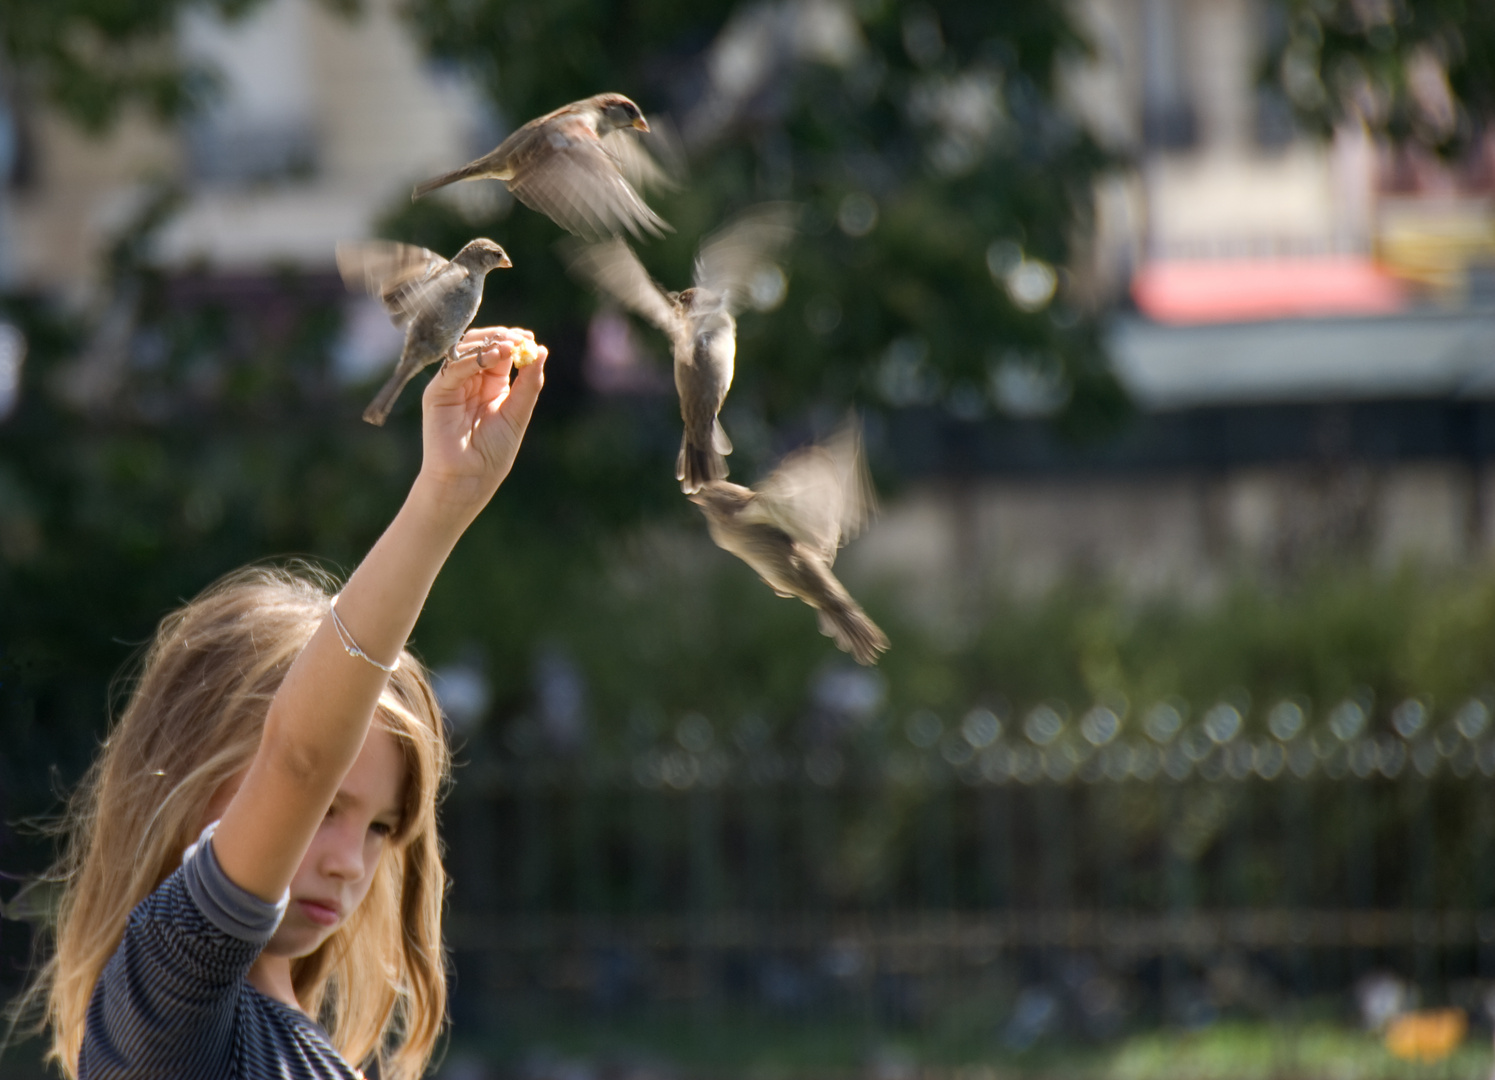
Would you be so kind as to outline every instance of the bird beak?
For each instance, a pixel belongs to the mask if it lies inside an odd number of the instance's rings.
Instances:
[[[641,114],[632,122],[632,127],[642,132],[650,132],[650,128],[645,118]]]
[[[509,268],[513,265],[506,253],[501,256],[500,262],[497,264],[498,268]]]

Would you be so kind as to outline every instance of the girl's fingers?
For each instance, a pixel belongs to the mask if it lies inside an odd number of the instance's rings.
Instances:
[[[544,381],[544,369],[548,355],[548,349],[540,345],[537,361],[520,369],[510,380],[509,391],[502,401],[499,411],[513,422],[521,433],[526,428],[531,416]]]
[[[524,339],[534,342],[534,331],[518,328],[495,327],[480,327],[467,329],[458,346],[464,349],[478,342],[494,343],[505,340],[514,343]]]
[[[503,377],[508,375],[512,365],[513,346],[507,340],[484,347],[480,341],[467,348],[459,343],[456,350],[457,360],[445,362],[439,374],[444,386],[454,389],[459,387],[475,374]]]
[[[470,356],[476,358],[481,368],[490,369],[503,362],[511,359],[514,347],[511,343],[506,341],[477,342],[468,348],[458,344],[457,355],[461,360]]]
[[[449,360],[443,363],[432,384],[440,384],[445,388],[456,389],[466,380],[484,369],[484,365],[480,363],[479,351],[463,350],[459,348],[456,361]]]
[[[456,359],[446,361],[428,388],[432,394],[451,402],[470,399],[475,394],[481,405],[490,410],[507,409],[506,401],[515,390],[525,387],[528,404],[522,409],[526,422],[538,389],[538,376],[525,377],[526,367],[514,376],[513,361],[516,341],[534,342],[532,332],[498,327],[469,330],[457,344]],[[544,346],[537,346],[540,359],[528,368],[541,368],[548,351]],[[469,382],[474,376],[483,376],[475,385]]]

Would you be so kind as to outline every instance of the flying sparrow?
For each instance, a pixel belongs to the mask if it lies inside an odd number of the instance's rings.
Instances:
[[[402,389],[419,370],[441,359],[455,359],[455,346],[476,314],[482,299],[484,280],[489,270],[512,266],[503,248],[487,238],[471,240],[449,261],[427,249],[387,240],[338,244],[335,256],[345,285],[377,296],[406,335],[402,355],[394,372],[362,415],[365,421],[381,426]]]
[[[674,375],[684,427],[675,473],[685,493],[693,494],[708,482],[724,478],[728,471],[724,458],[733,448],[717,417],[734,377],[736,314],[749,304],[752,280],[793,237],[796,208],[789,204],[771,203],[751,208],[702,242],[695,261],[693,287],[677,292],[667,292],[650,277],[627,243],[619,238],[596,245],[570,245],[564,250],[572,271],[661,329],[670,337],[673,349]]]
[[[870,666],[890,644],[885,634],[872,622],[831,571],[837,550],[863,529],[874,507],[874,495],[864,462],[859,425],[852,418],[822,443],[789,454],[772,474],[751,488],[713,479],[689,497],[703,510],[712,539],[718,546],[744,560],[779,596],[797,597],[817,610],[820,630],[859,663]]]
[[[461,179],[486,178],[504,181],[516,198],[573,233],[591,240],[618,234],[624,229],[638,237],[641,229],[657,236],[670,227],[640,197],[634,185],[672,186],[671,180],[657,162],[633,140],[629,133],[652,131],[636,104],[622,94],[604,93],[572,103],[524,124],[501,142],[494,150],[461,168],[416,185],[412,199]]]

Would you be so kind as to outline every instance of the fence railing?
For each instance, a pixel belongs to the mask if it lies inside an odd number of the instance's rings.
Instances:
[[[1105,972],[1157,1006],[1222,964],[1240,966],[1287,995],[1343,989],[1369,970],[1390,969],[1438,994],[1460,981],[1495,975],[1495,740],[1469,715],[1366,735],[1365,717],[1332,717],[1307,734],[1278,716],[1283,735],[1244,736],[1239,716],[1206,713],[1199,724],[1132,734],[1093,710],[1073,723],[1030,717],[1019,735],[1005,737],[978,715],[948,732],[911,720],[895,745],[830,744],[793,749],[676,739],[603,762],[517,756],[479,766],[459,782],[446,816],[454,890],[449,937],[461,963],[486,971],[475,995],[611,1007],[680,999],[813,1004],[916,1022],[931,1003],[1002,977],[1013,985],[1058,979],[1076,963]]]

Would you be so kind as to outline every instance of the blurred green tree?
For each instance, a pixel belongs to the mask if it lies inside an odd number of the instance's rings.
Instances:
[[[1400,141],[1415,141],[1452,155],[1474,148],[1495,118],[1495,7],[1481,0],[1279,0],[1282,28],[1265,78],[1283,88],[1299,117],[1310,129],[1325,133],[1344,119],[1357,120]]]

